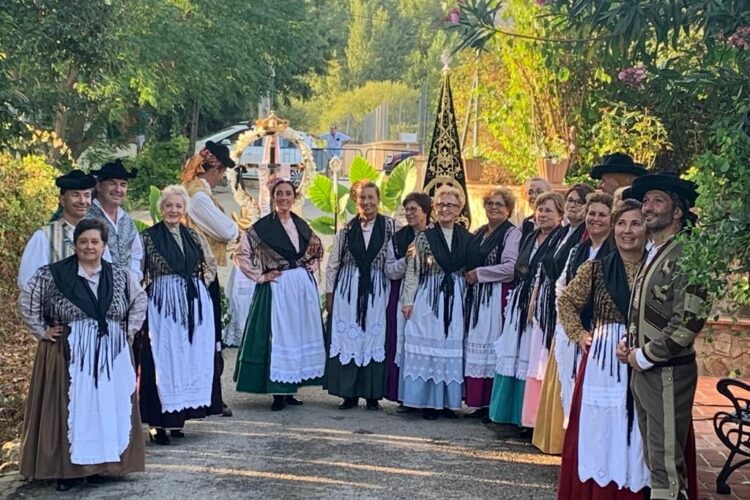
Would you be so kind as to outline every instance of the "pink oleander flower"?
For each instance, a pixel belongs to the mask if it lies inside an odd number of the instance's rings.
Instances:
[[[738,49],[746,50],[750,50],[750,26],[744,26],[737,29],[727,40],[729,44]]]
[[[539,6],[543,6],[547,4],[547,0],[535,0],[535,3]]]
[[[637,88],[642,88],[647,74],[646,68],[641,64],[628,68],[622,69],[618,74],[618,79],[626,85]]]
[[[451,24],[456,25],[460,23],[460,12],[458,8],[459,7],[452,7],[448,12],[445,18],[444,17],[445,21]]]

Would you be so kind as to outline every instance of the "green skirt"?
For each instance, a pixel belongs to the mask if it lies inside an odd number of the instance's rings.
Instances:
[[[299,384],[274,382],[270,380],[271,340],[272,336],[271,325],[271,315],[272,291],[269,282],[256,285],[250,312],[246,323],[242,340],[238,352],[233,379],[236,383],[236,391],[241,392],[264,394],[295,394],[299,386],[320,385],[321,379],[307,380]]]
[[[497,423],[521,425],[521,421],[525,381],[512,377],[496,375],[494,380],[489,409],[489,416],[492,421]]]
[[[360,397],[370,399],[381,399],[385,396],[386,384],[386,367],[385,362],[378,362],[372,361],[364,367],[358,367],[353,360],[345,365],[341,364],[339,356],[333,358],[327,357],[326,362],[325,374],[323,380],[323,388],[327,390],[329,394],[341,397]],[[325,330],[326,351],[329,352],[331,335],[331,319],[329,314]]]

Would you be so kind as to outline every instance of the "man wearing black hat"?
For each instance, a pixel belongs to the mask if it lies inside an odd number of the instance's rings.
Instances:
[[[78,222],[84,218],[91,205],[91,190],[97,182],[94,178],[80,170],[74,170],[64,175],[56,178],[55,184],[60,190],[59,202],[62,212],[61,217],[38,230],[32,235],[23,252],[19,266],[19,272],[17,282],[22,289],[40,267],[59,261],[74,254],[73,232]],[[105,253],[104,260],[111,260],[109,254]]]
[[[181,175],[183,184],[191,198],[187,215],[187,225],[204,236],[218,265],[223,266],[227,264],[227,243],[237,240],[239,234],[237,226],[232,219],[225,214],[223,209],[212,193],[212,189],[216,187],[224,175],[227,168],[232,168],[236,165],[230,157],[229,150],[226,146],[209,141],[204,148],[187,162]],[[232,415],[231,409],[224,404],[221,392],[221,376],[224,364],[221,352],[221,293],[218,276],[208,288],[213,303],[217,352],[215,360],[214,383],[209,414]]]
[[[692,424],[692,409],[697,382],[697,368],[694,341],[704,325],[706,294],[699,288],[688,284],[686,278],[678,272],[677,264],[683,250],[676,237],[695,216],[689,212],[697,197],[694,183],[666,174],[652,174],[636,178],[627,197],[643,201],[642,210],[649,233],[650,249],[633,287],[628,323],[628,343],[619,345],[618,357],[632,367],[631,388],[644,445],[644,456],[651,473],[651,499],[687,498],[688,476],[684,451]]]
[[[111,254],[113,263],[129,268],[137,283],[142,279],[141,262],[143,255],[143,247],[141,239],[132,217],[120,207],[127,194],[129,179],[137,177],[137,169],[128,172],[120,159],[102,165],[102,169],[91,171],[96,179],[95,197],[89,210],[87,218],[95,218],[105,223],[109,229],[109,239],[107,245]]]
[[[613,196],[616,190],[621,187],[630,186],[637,177],[647,174],[646,170],[642,165],[635,163],[629,155],[617,152],[610,154],[604,156],[600,164],[593,167],[589,175],[594,179],[599,180],[599,189]]]

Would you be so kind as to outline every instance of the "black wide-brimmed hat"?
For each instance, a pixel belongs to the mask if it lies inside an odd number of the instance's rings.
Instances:
[[[644,166],[636,163],[633,160],[629,155],[622,153],[614,153],[604,156],[600,164],[593,167],[589,175],[594,179],[601,179],[604,174],[630,174],[639,177],[648,173]]]
[[[673,193],[686,203],[688,208],[694,207],[698,195],[695,182],[681,179],[676,175],[671,173],[655,173],[642,176],[635,179],[631,187],[626,190],[623,194],[623,199],[631,198],[643,201],[645,194],[649,191],[656,190]]]
[[[131,172],[128,172],[120,158],[102,165],[101,169],[90,171],[95,176],[97,181],[102,181],[112,179],[123,179],[125,180],[137,177],[137,169],[133,168]]]
[[[64,175],[57,177],[55,181],[56,186],[62,190],[84,190],[93,188],[96,183],[96,179],[91,175],[76,169]]]
[[[224,145],[216,143],[212,141],[207,141],[205,147],[224,167],[229,168],[235,168],[235,162],[231,159],[230,155],[230,151],[228,147]]]

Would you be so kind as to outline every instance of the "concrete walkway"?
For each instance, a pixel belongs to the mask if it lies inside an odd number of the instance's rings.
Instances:
[[[52,482],[15,483],[12,489],[4,489],[10,498],[151,498],[170,499],[211,498],[458,498],[544,499],[554,497],[560,458],[543,456],[528,443],[499,438],[478,421],[467,419],[424,421],[419,413],[398,413],[394,404],[386,402],[382,411],[368,411],[363,407],[347,411],[338,410],[339,399],[329,396],[317,387],[304,388],[299,396],[306,404],[279,412],[270,412],[271,396],[235,394],[231,378],[236,349],[226,350],[227,366],[224,378],[225,396],[234,412],[233,418],[212,417],[203,421],[190,421],[185,428],[187,437],[166,447],[147,443],[147,471],[99,485],[82,485],[65,494],[57,493]]]

